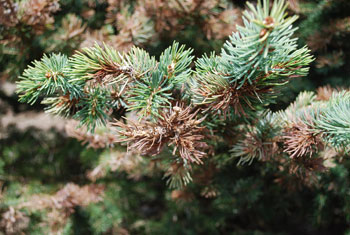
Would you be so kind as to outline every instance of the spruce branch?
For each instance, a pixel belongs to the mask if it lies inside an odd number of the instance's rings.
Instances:
[[[19,100],[22,102],[26,102],[31,104],[35,103],[40,96],[48,96],[52,95],[56,92],[60,92],[61,94],[65,95],[69,93],[72,97],[76,97],[80,95],[79,91],[71,82],[69,70],[70,70],[70,64],[67,57],[65,55],[57,54],[51,54],[50,56],[44,55],[40,61],[34,61],[33,66],[29,66],[24,72],[20,79],[22,80],[17,83],[17,92],[22,93]]]
[[[277,87],[285,84],[288,78],[307,75],[308,69],[306,66],[312,62],[313,58],[309,54],[309,50],[305,47],[297,50],[296,38],[291,38],[296,29],[292,27],[292,23],[298,18],[296,16],[288,17],[285,13],[287,5],[283,0],[275,1],[270,11],[269,1],[264,0],[263,5],[260,0],[256,7],[248,3],[250,12],[246,11],[243,18],[244,26],[237,26],[238,31],[231,36],[225,44],[219,57],[212,54],[209,58],[205,56],[197,61],[197,66],[196,73],[191,82],[194,103],[210,106],[209,109],[217,110],[225,114],[230,113],[229,117],[236,116],[249,116],[249,113],[255,112],[273,101],[276,95]]]
[[[334,94],[327,104],[327,106],[323,109],[321,108],[317,117],[314,121],[315,122],[314,127],[315,129],[320,131],[326,142],[339,149],[343,149],[347,150],[350,143],[350,93],[345,91],[335,94]]]
[[[293,126],[297,125],[299,131],[304,130],[304,137],[308,136],[316,141],[312,144],[311,139],[305,140],[305,144],[309,145],[310,150],[318,146],[320,142],[319,138],[322,137],[324,144],[329,144],[339,150],[347,151],[347,146],[350,140],[349,133],[349,119],[350,115],[349,110],[349,106],[350,96],[348,90],[340,91],[336,89],[332,89],[328,87],[326,92],[326,88],[318,89],[318,96],[312,92],[305,92],[300,94],[295,102],[288,107],[285,111],[279,113],[280,118],[286,128],[293,128]],[[296,147],[301,148],[301,143],[295,145]],[[297,134],[295,133],[291,135],[297,138]],[[307,131],[310,134],[306,134]]]
[[[276,157],[279,164],[283,162],[301,161],[306,162],[305,157],[315,157],[320,145],[336,135],[327,131],[324,123],[316,122],[313,118],[327,114],[326,101],[317,101],[314,93],[304,93],[286,110],[276,113],[266,112],[266,106],[274,101],[280,88],[292,78],[307,75],[308,66],[313,59],[306,47],[298,49],[297,39],[292,37],[296,29],[291,26],[298,17],[288,17],[285,12],[287,7],[284,0],[277,0],[270,6],[269,1],[258,1],[256,7],[248,3],[249,11],[244,12],[243,23],[224,45],[220,55],[212,53],[196,60],[195,69],[191,69],[193,59],[192,50],[176,42],[162,52],[158,60],[142,49],[133,46],[128,52],[119,52],[108,45],[88,47],[68,58],[59,54],[44,57],[26,70],[17,88],[23,102],[33,103],[41,96],[45,97],[42,103],[48,106],[45,111],[67,117],[71,116],[80,122],[87,134],[74,132],[77,137],[90,139],[95,146],[106,147],[112,145],[110,140],[120,143],[127,142],[128,150],[139,151],[142,155],[157,156],[162,163],[167,162],[172,166],[165,174],[171,187],[183,187],[191,181],[191,166],[203,164],[206,156],[210,153],[208,145],[213,138],[205,132],[210,128],[212,136],[221,141],[222,137],[230,136],[229,145],[233,147],[229,159],[240,158],[239,163],[250,163],[255,159],[266,161]],[[118,134],[107,140],[108,144],[102,144],[93,138],[97,126],[109,126],[109,122],[114,119]],[[227,135],[218,129],[226,125],[233,125],[229,129],[233,132]],[[132,121],[125,116],[136,113],[139,121]],[[230,122],[223,121],[228,117]],[[322,135],[325,140],[318,138]]]
[[[349,119],[350,115],[349,110],[350,96],[348,91],[337,91],[328,87],[327,95],[327,99],[317,99],[315,92],[304,92],[300,93],[295,102],[290,105],[286,110],[267,115],[264,119],[270,120],[269,125],[265,128],[261,121],[252,126],[246,126],[247,130],[244,138],[240,138],[233,147],[232,152],[232,157],[240,157],[239,163],[244,162],[250,162],[255,158],[260,159],[264,159],[267,147],[274,143],[277,150],[267,149],[268,153],[276,158],[287,158],[292,160],[284,160],[295,165],[299,170],[300,164],[308,165],[310,162],[318,163],[322,162],[322,153],[331,147],[338,151],[348,152],[349,137]],[[271,136],[268,139],[270,144],[262,148],[265,139],[260,136],[264,133],[264,137]],[[324,93],[324,88],[317,90]],[[329,92],[334,92],[330,99]],[[307,171],[307,169],[301,169],[302,172]],[[298,170],[290,170],[295,173]]]

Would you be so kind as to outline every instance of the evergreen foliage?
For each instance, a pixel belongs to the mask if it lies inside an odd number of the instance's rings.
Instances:
[[[146,0],[124,1],[72,1],[40,0],[0,1],[0,5],[11,11],[0,9],[0,20],[7,19],[0,26],[2,44],[0,63],[6,67],[5,72],[12,71],[11,63],[18,59],[18,69],[13,69],[16,75],[28,61],[33,61],[16,80],[17,94],[3,100],[4,95],[0,88],[0,111],[2,115],[15,98],[23,104],[5,114],[16,116],[18,110],[44,109],[47,113],[65,118],[68,123],[63,134],[59,131],[18,130],[7,125],[5,133],[0,129],[0,233],[9,234],[285,234],[293,233],[308,234],[349,233],[349,172],[350,114],[349,110],[350,94],[346,88],[323,86],[314,91],[299,91],[325,84],[331,71],[337,71],[335,84],[346,84],[345,77],[341,77],[336,69],[343,69],[346,64],[347,37],[346,16],[336,13],[345,11],[348,5],[345,0],[333,1],[289,0],[290,5],[284,0],[261,0],[247,2],[245,10],[239,9],[237,1],[215,0],[202,1],[190,0],[150,1]],[[37,54],[9,56],[8,51],[25,48],[24,52],[35,50],[32,44],[20,41],[29,37],[37,41]],[[317,25],[330,36],[322,46],[318,45],[313,25]],[[325,60],[326,47],[332,47],[340,50]],[[326,17],[335,13],[337,22],[333,30]],[[227,15],[242,16],[242,20],[235,18],[239,25],[227,20]],[[66,135],[76,138],[83,146],[75,140],[68,140]],[[218,27],[221,35],[213,38]],[[4,121],[0,117],[0,127]]]

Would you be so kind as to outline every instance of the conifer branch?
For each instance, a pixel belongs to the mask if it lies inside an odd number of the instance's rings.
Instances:
[[[218,110],[226,115],[228,112],[230,118],[237,115],[246,116],[273,101],[276,91],[277,86],[285,84],[287,78],[289,78],[306,75],[308,70],[307,65],[311,63],[313,59],[309,54],[309,50],[305,47],[297,50],[296,39],[291,37],[297,28],[292,28],[292,24],[298,18],[295,16],[291,17],[287,17],[285,13],[286,5],[284,1],[275,1],[270,11],[269,1],[264,0],[263,5],[260,0],[255,8],[251,3],[247,3],[251,12],[245,11],[243,20],[245,25],[237,27],[238,31],[231,36],[225,44],[219,57],[212,54],[209,58],[205,56],[197,61],[196,75],[192,79],[191,86],[193,93],[193,103],[198,104],[207,105],[209,109]]]
[[[282,138],[284,132],[293,133],[299,129],[301,137],[305,137],[305,129],[293,127],[288,120],[283,124],[276,124],[276,120],[288,114],[288,110],[281,115],[269,114],[260,122],[251,121],[263,113],[265,106],[274,101],[278,87],[284,85],[290,78],[307,75],[307,67],[313,59],[306,47],[297,49],[297,39],[292,37],[296,29],[291,26],[297,17],[287,17],[285,11],[287,6],[283,0],[274,1],[271,7],[268,0],[259,1],[256,7],[248,3],[250,11],[246,11],[243,18],[244,26],[237,27],[238,32],[234,33],[224,45],[220,56],[213,53],[204,56],[196,61],[194,71],[190,67],[193,61],[192,50],[175,42],[163,52],[157,60],[144,50],[136,47],[131,48],[128,52],[119,52],[107,45],[88,47],[68,58],[60,54],[45,55],[41,61],[37,61],[25,71],[18,84],[18,93],[22,93],[20,100],[32,104],[40,98],[44,96],[43,104],[48,105],[47,112],[75,118],[93,135],[96,127],[106,125],[116,117],[115,125],[120,138],[116,142],[127,142],[129,149],[137,150],[143,155],[158,156],[167,149],[172,163],[177,165],[176,169],[166,173],[171,186],[185,186],[191,179],[190,171],[192,164],[201,164],[210,151],[208,145],[211,138],[205,131],[210,127],[214,136],[216,123],[223,121],[221,116],[236,120],[238,124],[250,117],[251,124],[243,124],[247,134],[232,148],[232,156],[241,158],[240,163],[249,162],[256,158],[265,160],[273,155],[280,155],[284,151],[294,157],[303,157],[306,153],[313,154],[313,147],[304,145],[291,138]],[[137,111],[138,123],[124,117]],[[283,149],[277,148],[282,139],[287,147]],[[166,157],[159,157],[166,162]]]

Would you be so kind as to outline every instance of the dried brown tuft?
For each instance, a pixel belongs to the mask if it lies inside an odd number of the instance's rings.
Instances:
[[[20,56],[24,49],[24,45],[27,43],[31,36],[41,34],[54,23],[53,13],[59,10],[58,0],[34,0],[22,1],[4,0],[0,0],[0,24],[5,26],[1,36],[0,44],[8,45],[17,49]],[[31,31],[29,33],[23,34],[23,27],[26,27],[26,29]],[[14,27],[16,30],[14,31]]]
[[[114,125],[122,128],[118,132],[120,136],[126,137],[117,142],[128,142],[128,149],[135,149],[139,151],[144,155],[158,155],[166,144],[173,147],[173,154],[178,152],[182,159],[199,164],[202,163],[201,158],[207,155],[199,149],[207,148],[207,144],[201,141],[204,137],[203,132],[205,131],[205,127],[201,127],[200,124],[204,119],[204,118],[198,120],[195,118],[198,112],[191,112],[192,108],[190,107],[176,106],[162,112],[157,124],[148,122],[140,123],[129,122],[128,124],[118,121]]]
[[[28,227],[29,223],[29,218],[23,213],[16,209],[12,207],[10,207],[7,211],[2,214],[2,217],[0,221],[0,226],[1,230],[5,232],[5,234],[12,235],[20,234],[24,234],[23,231]]]
[[[285,133],[283,137],[285,147],[284,152],[288,153],[291,158],[295,158],[302,157],[308,155],[311,157],[313,153],[318,151],[318,150],[322,145],[320,137],[312,130],[310,126],[301,121],[292,124],[292,126],[285,129]]]
[[[327,101],[331,98],[333,94],[338,92],[338,89],[334,88],[333,88],[329,85],[325,85],[327,86],[324,86],[317,88],[317,95],[316,100],[323,101]]]
[[[16,25],[19,21],[17,15],[18,8],[18,4],[16,2],[8,0],[0,0],[0,24],[6,27],[12,27]]]
[[[28,25],[32,26],[35,30],[38,33],[42,33],[47,25],[53,23],[54,21],[52,14],[56,12],[60,9],[59,7],[58,0],[30,0],[25,2],[24,2],[22,7],[21,7],[24,11],[21,21]]]
[[[70,39],[78,37],[81,38],[83,33],[85,30],[87,26],[86,24],[82,23],[82,20],[75,15],[73,14],[69,14],[67,18],[62,20],[62,28],[64,29],[63,31],[64,33],[59,37],[63,40],[70,40]]]
[[[234,32],[236,31],[236,26],[238,25],[242,25],[241,18],[241,12],[239,9],[233,8],[229,8],[217,14],[210,15],[210,16],[205,22],[203,29],[206,34],[206,36],[209,40],[212,39],[223,39],[230,35]]]
[[[100,29],[98,30],[87,29],[85,33],[83,35],[83,41],[80,45],[80,49],[87,47],[93,47],[96,43],[100,46],[102,47],[104,42],[107,45],[119,50],[119,48],[114,47],[114,46],[111,42],[110,33],[105,26]]]
[[[213,38],[220,39],[225,37],[235,30],[236,24],[240,18],[240,10],[235,9],[232,4],[217,0],[140,0],[136,2],[134,10],[130,13],[127,7],[128,1],[122,0],[108,0],[109,5],[107,9],[106,23],[113,24],[117,27],[120,35],[116,36],[119,46],[124,46],[130,44],[138,44],[145,40],[153,40],[155,33],[161,37],[173,37],[188,25],[196,25],[200,27],[209,39]],[[152,25],[147,26],[147,22],[152,22]],[[149,35],[145,38],[139,37]],[[214,11],[215,7],[219,11]]]

